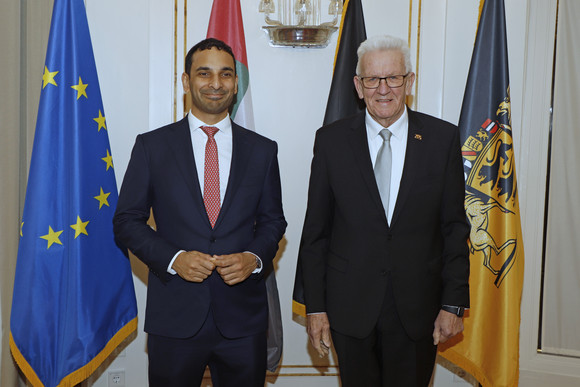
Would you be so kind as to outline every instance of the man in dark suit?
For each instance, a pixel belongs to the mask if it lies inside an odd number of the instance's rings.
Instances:
[[[200,385],[205,368],[209,365],[214,386],[264,386],[266,364],[267,294],[261,270],[271,265],[286,226],[282,210],[280,181],[276,143],[233,123],[228,113],[237,92],[237,79],[234,56],[230,47],[217,39],[205,39],[187,53],[182,81],[185,92],[191,94],[192,106],[187,118],[137,137],[123,182],[114,221],[115,234],[120,243],[127,247],[149,267],[148,291],[145,330],[148,334],[149,380],[151,386],[185,386]],[[156,230],[146,225],[151,209],[155,219]]]
[[[306,215],[299,255],[299,264],[303,273],[307,328],[311,343],[322,357],[328,353],[332,338],[337,354],[343,386],[427,386],[433,370],[437,344],[461,332],[463,311],[469,304],[468,280],[469,266],[467,241],[469,230],[464,210],[464,182],[458,130],[456,126],[433,117],[412,111],[405,106],[405,97],[411,93],[415,75],[412,71],[408,46],[403,40],[387,36],[378,36],[363,42],[357,52],[359,60],[354,81],[358,96],[366,103],[366,111],[323,127],[316,134]]]

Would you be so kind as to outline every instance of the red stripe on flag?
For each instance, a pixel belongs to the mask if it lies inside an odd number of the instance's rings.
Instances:
[[[207,37],[212,37],[223,41],[231,47],[237,60],[248,67],[248,63],[245,46],[245,41],[242,14],[239,0],[214,0],[209,22]]]
[[[488,118],[482,125],[481,128],[485,130],[490,124],[492,122],[491,119]]]

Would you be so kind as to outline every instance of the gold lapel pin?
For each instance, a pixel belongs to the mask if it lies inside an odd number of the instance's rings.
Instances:
[[[414,138],[418,140],[422,140],[422,135],[418,134],[416,134],[415,133]]]

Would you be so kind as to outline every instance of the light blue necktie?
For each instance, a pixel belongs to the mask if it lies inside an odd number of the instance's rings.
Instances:
[[[391,174],[392,154],[390,140],[392,133],[387,129],[383,129],[379,134],[383,139],[383,143],[378,151],[374,169],[374,173],[385,212],[388,219],[390,187]]]

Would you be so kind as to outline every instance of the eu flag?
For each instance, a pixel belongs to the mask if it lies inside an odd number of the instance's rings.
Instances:
[[[137,326],[137,311],[130,262],[115,243],[112,228],[112,219],[117,200],[117,191],[107,128],[83,0],[55,0],[48,46],[42,80],[40,101],[20,237],[10,325],[10,347],[14,358],[24,374],[33,386],[72,386],[86,379]]]

